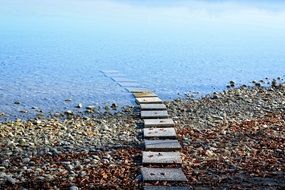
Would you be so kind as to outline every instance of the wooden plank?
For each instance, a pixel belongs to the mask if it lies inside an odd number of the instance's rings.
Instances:
[[[144,119],[144,127],[148,128],[149,127],[174,127],[175,124],[174,123],[173,119],[169,118],[165,118],[167,119]]]
[[[136,103],[141,104],[149,104],[162,103],[162,100],[158,97],[146,97],[142,98],[136,98]]]
[[[193,188],[180,186],[144,186],[144,190],[193,190]]]
[[[144,138],[176,138],[176,132],[174,128],[144,128],[143,130]]]
[[[140,109],[143,110],[166,110],[166,105],[164,104],[140,104]]]
[[[119,73],[119,71],[117,70],[101,70],[102,73],[106,74],[115,73]]]
[[[138,93],[133,93],[134,97],[136,98],[151,97],[157,97],[157,95],[155,93],[151,92],[136,92]]]
[[[117,77],[127,77],[123,74],[119,73],[111,73],[107,74],[105,73],[106,76],[110,78]]]
[[[144,182],[150,181],[171,181],[182,182],[186,182],[188,181],[186,177],[181,168],[149,168],[143,167],[141,170]]]
[[[164,110],[162,111],[141,111],[141,117],[142,119],[147,118],[165,118],[169,117],[168,112]]]
[[[123,77],[112,77],[112,81],[113,80],[116,82],[134,82],[134,83],[138,81],[133,80]]]
[[[143,151],[143,156],[142,163],[145,164],[180,164],[182,163],[181,156],[180,152],[157,152],[147,151]]]
[[[138,83],[132,82],[118,82],[119,85],[123,87],[139,87],[140,85]]]
[[[125,89],[132,93],[143,92],[143,93],[147,92],[151,92],[151,90],[143,88],[139,88],[129,87]]]
[[[144,140],[145,148],[145,150],[154,151],[170,151],[181,150],[181,146],[178,140]]]

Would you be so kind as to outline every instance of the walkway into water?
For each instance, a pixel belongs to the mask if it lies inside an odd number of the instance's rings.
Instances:
[[[117,70],[105,70],[107,71],[102,71],[105,75],[116,82],[131,93],[132,93],[140,109],[140,117],[143,122],[143,131],[144,149],[142,152],[142,164],[141,171],[144,189],[147,190],[168,190],[166,189],[185,190],[190,188],[182,183],[187,183],[187,179],[181,167],[182,163],[180,149],[181,151],[181,146],[177,138],[174,120],[169,117],[166,106],[163,102],[153,91],[143,88],[135,81],[127,78]]]

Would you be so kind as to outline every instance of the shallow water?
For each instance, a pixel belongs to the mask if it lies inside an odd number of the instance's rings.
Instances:
[[[11,118],[18,116],[20,110],[29,110],[31,116],[34,112],[30,108],[34,106],[44,110],[54,112],[72,108],[80,102],[85,106],[91,104],[100,105],[115,102],[121,105],[134,104],[130,94],[99,71],[106,69],[115,69],[126,75],[127,78],[138,80],[141,85],[147,88],[155,90],[162,99],[171,99],[190,91],[196,91],[202,94],[224,89],[229,80],[233,80],[240,84],[267,77],[272,78],[285,75],[285,1],[279,1],[172,1],[127,1],[57,0],[0,0],[0,112],[4,112]],[[73,99],[69,104],[63,101],[69,98]],[[21,105],[15,105],[14,101],[20,101]]]

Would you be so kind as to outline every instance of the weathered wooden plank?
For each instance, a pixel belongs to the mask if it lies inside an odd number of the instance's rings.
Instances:
[[[161,103],[163,102],[160,98],[156,97],[145,97],[143,98],[136,98],[136,103],[141,104],[150,104]]]
[[[119,85],[123,87],[139,87],[140,85],[138,83],[132,82],[118,82]]]
[[[134,97],[138,98],[149,97],[157,97],[157,95],[155,93],[151,92],[136,92],[138,93],[133,93]]]
[[[126,75],[119,73],[110,73],[106,74],[105,72],[105,76],[110,77],[108,78],[119,77],[126,77]]]
[[[123,77],[112,77],[112,81],[113,80],[116,82],[134,82],[134,83],[138,81],[130,79]]]
[[[119,71],[117,70],[101,70],[102,73],[110,74],[111,73],[119,73]]]
[[[174,123],[173,119],[169,118],[165,118],[167,119],[144,119],[144,127],[148,128],[149,127],[174,127],[175,124]]]
[[[166,105],[164,104],[140,104],[140,109],[143,110],[166,110]]]
[[[145,150],[154,151],[170,151],[181,150],[181,146],[178,140],[144,140]]]
[[[144,138],[176,138],[176,132],[174,128],[144,128],[143,130]]]
[[[143,88],[139,88],[129,87],[125,89],[132,93],[143,92],[143,93],[147,92],[151,92],[151,90]]]
[[[182,187],[176,186],[144,186],[144,190],[190,190],[193,188],[187,187],[180,186]]]
[[[167,118],[169,116],[167,111],[163,110],[164,111],[159,111],[160,110],[156,111],[141,111],[141,118],[144,118],[142,119],[147,118]]]
[[[143,178],[143,181],[147,182],[148,181],[169,181],[186,182],[188,181],[186,177],[181,168],[149,168],[143,167],[141,170]]]
[[[182,163],[181,156],[180,152],[159,152],[143,151],[143,156],[142,163],[145,164],[180,164]]]

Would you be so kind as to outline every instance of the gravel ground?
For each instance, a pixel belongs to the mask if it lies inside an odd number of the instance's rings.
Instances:
[[[284,166],[285,144],[285,84],[275,84],[270,87],[259,87],[261,86],[235,88],[219,93],[215,93],[199,99],[187,98],[166,102],[169,112],[176,122],[177,132],[183,147],[183,168],[189,179],[189,185],[197,189],[213,187],[231,189],[281,189],[285,187],[285,170]],[[115,114],[109,113],[93,116],[77,116],[67,112],[63,117],[59,116],[50,118],[39,118],[27,121],[19,121],[0,123],[0,189],[79,189],[138,189],[141,185],[139,171],[141,158],[140,151],[140,131],[136,128],[135,123],[138,118],[135,113],[133,108],[129,108]]]

